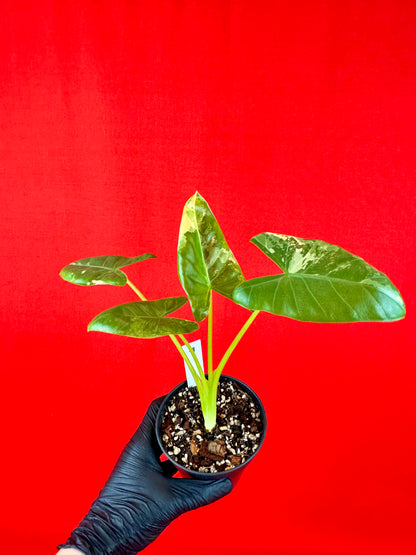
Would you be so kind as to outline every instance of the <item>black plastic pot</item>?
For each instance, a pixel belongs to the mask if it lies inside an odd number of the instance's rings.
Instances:
[[[182,465],[168,455],[164,447],[162,439],[162,422],[166,412],[166,408],[172,397],[183,388],[187,386],[186,380],[174,388],[165,398],[160,407],[156,420],[156,434],[159,445],[165,455],[175,466],[183,477],[205,480],[213,480],[225,478],[229,478],[235,485],[240,477],[242,472],[256,455],[260,449],[265,437],[267,425],[266,413],[262,403],[257,395],[251,388],[241,381],[235,378],[221,374],[220,381],[226,379],[234,382],[244,391],[250,395],[257,404],[259,408],[263,427],[262,435],[260,439],[259,446],[254,453],[238,466],[228,470],[213,473],[194,471]]]

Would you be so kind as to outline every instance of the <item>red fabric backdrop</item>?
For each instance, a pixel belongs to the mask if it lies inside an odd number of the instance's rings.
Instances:
[[[112,305],[133,300],[131,290],[107,287],[79,288],[64,282],[57,276],[64,265],[81,257],[111,253],[132,256],[148,251],[159,256],[128,271],[149,298],[182,294],[176,271],[176,241],[183,204],[198,189],[209,202],[247,278],[272,272],[272,265],[248,240],[259,232],[270,231],[326,240],[356,253],[390,276],[405,298],[408,314],[404,321],[388,324],[324,325],[305,324],[264,314],[257,319],[228,363],[227,372],[246,381],[264,399],[270,426],[265,445],[232,494],[214,505],[179,518],[148,550],[148,554],[210,553],[408,555],[416,551],[415,342],[415,284],[416,6],[413,0],[277,1],[60,1],[16,2],[1,2],[0,77],[1,335],[1,551],[10,554],[50,554],[84,515],[152,399],[168,391],[183,378],[183,365],[168,339],[142,341],[86,332],[86,325],[95,314]],[[247,315],[244,310],[216,296],[215,344],[217,361]]]

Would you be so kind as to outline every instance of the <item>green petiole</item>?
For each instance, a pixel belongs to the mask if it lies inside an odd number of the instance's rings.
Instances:
[[[205,427],[209,431],[215,427],[216,421],[216,402],[218,385],[221,374],[229,358],[241,339],[255,319],[260,311],[255,311],[250,316],[238,333],[230,345],[214,372],[208,373],[208,389],[207,398],[204,415]],[[212,302],[211,300],[208,318],[212,317],[211,311],[212,307]],[[208,335],[210,337],[212,342],[212,328]],[[210,326],[208,326],[208,330],[210,330]]]
[[[257,310],[252,313],[248,319],[242,327],[232,342],[224,355],[215,371],[215,373],[221,374],[222,371],[230,356],[242,338],[259,313],[261,311]]]
[[[190,361],[186,353],[183,349],[180,343],[175,335],[168,335],[176,347],[191,373],[196,383],[202,383],[203,372],[199,362],[193,350],[190,346],[188,342],[183,335],[179,336],[184,342],[187,345],[192,357],[196,363],[200,377],[195,372],[193,366]],[[146,301],[147,299],[139,289],[127,278],[127,284],[135,293],[142,301]]]
[[[216,407],[218,383],[222,372],[229,358],[241,339],[260,312],[259,309],[253,312],[244,324],[224,354],[217,368],[213,370],[213,310],[212,291],[210,291],[207,338],[208,354],[208,374],[205,376],[201,365],[195,353],[184,335],[180,334],[178,336],[188,349],[197,370],[196,371],[188,355],[175,335],[169,335],[169,336],[191,373],[195,381],[200,396],[201,408],[204,418],[205,428],[209,431],[215,427],[216,423]],[[143,302],[147,300],[141,291],[127,278],[127,284]]]
[[[187,340],[184,335],[180,334],[178,336],[184,343],[187,347],[195,364],[196,365],[201,379],[205,379],[205,376],[199,360],[191,346]]]
[[[208,355],[208,381],[213,373],[213,350],[212,346],[213,326],[213,297],[212,290],[210,290],[209,304],[208,321],[207,343]]]
[[[146,301],[147,300],[146,298],[132,282],[127,278],[127,285],[131,286],[130,287],[142,301]]]

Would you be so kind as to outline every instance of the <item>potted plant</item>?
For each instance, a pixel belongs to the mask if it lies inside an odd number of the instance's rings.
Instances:
[[[240,340],[261,311],[309,322],[395,321],[405,317],[405,307],[399,291],[386,276],[360,258],[337,246],[318,240],[303,239],[274,233],[261,233],[250,240],[282,270],[274,275],[246,280],[210,208],[198,191],[185,204],[180,227],[178,247],[178,274],[187,297],[170,297],[149,301],[120,268],[154,257],[151,253],[135,257],[103,256],[82,259],[65,266],[59,275],[67,281],[86,286],[105,284],[130,287],[141,300],[112,307],[97,315],[88,326],[90,330],[140,338],[169,336],[188,368],[197,387],[187,387],[185,382],[174,389],[161,406],[156,425],[157,437],[168,458],[181,470],[199,478],[218,477],[241,470],[256,454],[264,438],[266,421],[264,409],[259,399],[249,387],[233,378],[223,376],[224,367]],[[213,292],[218,293],[250,311],[248,318],[231,343],[215,369],[213,363],[212,335],[213,325]],[[199,329],[198,323],[207,318],[207,374],[185,336]],[[195,321],[168,316],[189,301]]]

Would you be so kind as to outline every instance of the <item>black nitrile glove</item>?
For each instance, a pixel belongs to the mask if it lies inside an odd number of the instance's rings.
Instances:
[[[155,540],[169,523],[184,512],[201,507],[219,499],[230,492],[232,488],[231,481],[227,479],[208,481],[189,479],[176,479],[171,477],[176,470],[169,461],[160,462],[159,457],[161,452],[156,440],[154,428],[156,416],[163,397],[152,402],[140,426],[123,451],[106,484],[92,505],[88,513],[66,542],[58,547],[63,548],[75,547],[89,555],[134,555]]]

